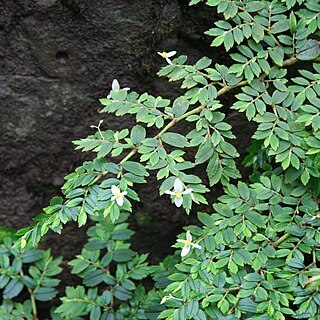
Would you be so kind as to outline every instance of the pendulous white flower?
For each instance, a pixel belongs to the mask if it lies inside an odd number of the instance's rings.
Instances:
[[[122,206],[124,202],[124,196],[128,194],[127,193],[126,191],[121,192],[121,191],[117,186],[113,185],[112,184],[111,191],[113,195],[111,199],[113,201],[115,200],[118,206]]]
[[[172,61],[169,58],[174,56],[177,52],[175,51],[172,51],[168,52],[157,52],[162,58],[166,59],[167,63],[171,65],[173,65]]]
[[[165,193],[171,195],[172,195],[176,198],[174,198],[174,202],[177,207],[181,207],[181,206],[183,202],[183,195],[192,193],[192,189],[190,188],[184,190],[184,187],[182,181],[178,178],[176,178],[174,184],[174,191],[166,190]]]
[[[192,246],[193,247],[199,249],[201,249],[201,246],[197,244],[192,242],[192,236],[189,230],[186,233],[186,240],[181,239],[177,239],[177,242],[181,242],[184,243],[184,247],[182,249],[181,253],[181,257],[183,257],[187,255],[190,251]]]
[[[114,79],[112,82],[112,91],[118,91],[122,90],[129,91],[130,89],[129,87],[121,88],[120,89],[120,85],[117,79]],[[111,97],[110,93],[107,97],[109,99]]]

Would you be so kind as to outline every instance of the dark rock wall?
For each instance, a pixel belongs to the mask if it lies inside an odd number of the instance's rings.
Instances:
[[[155,52],[159,50],[175,50],[188,55],[194,61],[202,56],[207,55],[219,62],[221,53],[209,48],[209,40],[204,37],[203,32],[213,25],[215,17],[211,10],[203,6],[188,8],[187,1],[159,0],[89,0],[85,1],[71,0],[0,0],[0,155],[0,213],[1,223],[16,228],[27,226],[35,214],[39,213],[42,207],[47,205],[51,197],[59,194],[59,189],[63,182],[63,177],[90,155],[75,152],[71,141],[92,133],[91,124],[96,124],[104,117],[103,128],[115,129],[129,127],[134,123],[131,119],[98,114],[99,107],[98,98],[108,94],[113,77],[119,79],[121,85],[128,86],[137,91],[147,91],[153,94],[174,97],[178,91],[177,86],[155,76],[156,71],[164,62]],[[135,242],[140,249],[166,254],[170,249],[167,243],[173,243],[180,226],[188,222],[184,214],[170,205],[168,198],[159,199],[157,191],[158,182],[151,178],[151,183],[156,187],[143,186],[139,187],[142,203],[138,204],[133,223],[139,234]],[[56,253],[63,254],[69,260],[79,249],[83,232],[71,224],[65,231],[66,237],[47,236]],[[245,134],[242,139],[249,139],[250,134]],[[238,117],[234,122],[240,124]]]

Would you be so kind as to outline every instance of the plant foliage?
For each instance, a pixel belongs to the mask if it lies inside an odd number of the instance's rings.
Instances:
[[[183,94],[172,101],[146,93],[139,94],[114,84],[109,96],[100,100],[103,113],[112,113],[118,116],[135,115],[136,125],[119,131],[101,129],[101,121],[92,136],[74,142],[77,150],[94,152],[95,157],[68,175],[62,189],[63,197],[55,197],[30,227],[21,230],[16,234],[20,236],[13,249],[8,242],[0,262],[4,271],[0,281],[5,299],[12,299],[27,285],[38,301],[54,296],[56,282],[43,283],[44,261],[50,260],[48,251],[39,256],[38,260],[23,261],[25,254],[37,255],[38,250],[30,251],[29,243],[35,246],[50,229],[59,233],[67,222],[73,220],[83,227],[89,218],[97,223],[88,230],[88,243],[70,264],[73,272],[82,279],[82,285],[67,288],[61,304],[53,313],[56,319],[134,319],[200,320],[211,319],[319,319],[320,307],[320,271],[319,267],[320,217],[318,202],[320,191],[319,167],[320,161],[320,73],[319,54],[320,4],[315,0],[276,0],[272,1],[232,0],[191,0],[191,6],[204,1],[220,19],[205,33],[212,38],[212,45],[230,57],[230,64],[222,65],[205,56],[192,65],[183,55],[170,61],[175,52],[159,54],[169,63],[157,75],[180,82]],[[213,206],[211,213],[198,212],[199,225],[186,226],[187,234],[179,236],[176,254],[166,259],[157,266],[148,266],[146,254],[139,255],[131,249],[129,241],[132,234],[125,221],[132,210],[132,201],[139,201],[139,196],[134,190],[135,184],[144,183],[152,170],[161,184],[158,193],[171,195],[173,202],[189,213],[194,203],[207,205],[206,195],[215,184],[223,186],[224,193]],[[233,143],[236,138],[228,121],[228,106],[223,105],[221,96],[232,95],[236,98],[230,109],[244,114],[256,129],[252,137],[253,141],[244,163],[254,170],[249,184],[242,178],[235,160],[239,155]],[[30,304],[15,304],[6,300],[0,312],[30,313]],[[208,184],[195,174],[194,167],[206,166]],[[22,264],[34,261],[36,265],[29,268],[29,276],[19,274]],[[187,124],[183,135],[175,130],[181,123]],[[151,276],[155,285],[151,290],[147,284]],[[150,136],[149,129],[157,130],[156,134]],[[181,251],[183,242],[182,260],[178,255]]]
[[[11,320],[34,319],[37,315],[37,310],[36,303],[45,301],[49,301],[55,297],[58,292],[56,288],[61,281],[55,277],[62,271],[60,265],[62,258],[53,258],[49,250],[45,251],[27,247],[23,251],[13,246],[15,238],[13,236],[12,230],[7,228],[1,228],[2,233],[4,233],[4,238],[1,239],[0,248],[0,288],[2,291],[2,304],[0,307],[0,318],[4,320]],[[19,303],[13,300],[26,293],[27,291],[29,298],[25,300],[23,304]]]

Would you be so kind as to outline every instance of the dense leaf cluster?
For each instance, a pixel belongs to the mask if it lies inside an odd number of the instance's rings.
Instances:
[[[72,319],[88,315],[90,319],[156,319],[159,311],[163,309],[159,304],[161,298],[160,294],[153,291],[147,293],[145,288],[140,282],[151,274],[152,268],[148,266],[146,261],[148,256],[146,254],[140,255],[130,249],[130,245],[128,241],[133,233],[125,222],[129,214],[121,214],[115,223],[111,222],[110,218],[105,219],[103,216],[96,218],[97,224],[89,229],[87,233],[89,238],[87,243],[79,255],[68,264],[73,267],[71,272],[81,278],[83,285],[75,287],[66,287],[66,296],[61,299],[62,303],[55,311],[64,319]]]
[[[86,162],[66,177],[66,182],[62,188],[63,197],[53,199],[31,226],[18,232],[20,238],[15,245],[12,263],[13,273],[10,278],[10,258],[2,258],[1,263],[6,270],[0,279],[6,299],[14,297],[27,285],[35,299],[50,294],[50,286],[40,283],[32,266],[29,272],[36,283],[24,281],[17,268],[18,263],[30,249],[29,244],[36,245],[49,229],[60,233],[67,221],[75,220],[81,227],[90,219],[97,223],[88,230],[89,240],[82,252],[71,262],[72,272],[82,279],[82,286],[67,288],[61,304],[52,315],[57,319],[135,319],[199,320],[212,319],[319,319],[320,296],[318,292],[320,281],[319,257],[320,237],[320,216],[318,202],[320,191],[319,167],[320,159],[320,66],[319,62],[320,48],[318,39],[320,26],[319,3],[315,0],[258,1],[246,0],[206,0],[206,4],[221,17],[206,34],[213,37],[212,46],[222,48],[231,59],[229,66],[216,63],[204,56],[193,64],[188,64],[186,56],[179,56],[159,71],[158,75],[180,82],[183,94],[172,101],[146,93],[141,94],[114,86],[108,97],[101,99],[102,113],[113,113],[117,116],[134,115],[137,124],[129,130],[102,130],[100,121],[95,134],[75,142],[76,149],[93,152],[96,156],[92,161]],[[132,209],[131,201],[140,201],[134,189],[135,183],[144,183],[152,170],[160,182],[159,195],[169,194],[177,205],[177,197],[188,214],[191,210],[193,202],[207,204],[205,195],[213,185],[221,184],[225,192],[213,206],[213,213],[198,212],[199,226],[189,226],[185,229],[192,234],[194,243],[183,236],[176,245],[177,253],[157,266],[147,266],[147,255],[139,255],[130,249],[129,240],[132,234],[125,221]],[[244,112],[248,121],[254,122],[256,128],[245,164],[253,167],[251,183],[242,182],[235,160],[239,155],[232,142],[236,138],[228,121],[228,108],[222,104],[221,96],[234,93],[235,101],[231,106],[232,112]],[[6,300],[0,312],[30,312],[30,304],[14,305]],[[195,174],[194,167],[206,165],[208,185]],[[188,254],[180,260],[181,241],[189,249]],[[153,289],[145,290],[151,276],[155,284]],[[35,268],[43,273],[43,263],[35,262]],[[185,134],[178,133],[176,128],[184,124]],[[49,253],[44,253],[44,260],[49,261]],[[150,127],[158,132],[150,136]],[[191,0],[190,5],[205,1]],[[122,192],[115,195],[114,187]],[[37,294],[43,288],[43,295]]]
[[[62,258],[53,258],[49,250],[45,251],[36,249],[31,247],[23,251],[13,246],[15,238],[13,235],[12,230],[1,228],[3,238],[0,239],[0,289],[2,289],[2,304],[0,307],[0,319],[7,320],[33,319],[38,316],[35,308],[36,301],[50,301],[56,296],[58,292],[56,288],[61,281],[55,277],[62,272],[60,265]],[[28,291],[30,299],[26,299],[23,304],[16,302],[16,298],[25,291]]]

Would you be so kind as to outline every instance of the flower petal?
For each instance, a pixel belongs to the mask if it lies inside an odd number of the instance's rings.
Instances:
[[[179,178],[176,178],[174,182],[174,188],[175,192],[182,192],[183,188],[184,188],[182,182]]]
[[[128,91],[131,89],[129,87],[126,87],[121,90]]]
[[[114,79],[112,83],[112,90],[117,91],[121,90],[120,89],[120,85],[117,79]]]
[[[175,195],[176,193],[169,190],[165,190],[165,192],[163,193],[171,195]]]
[[[184,194],[188,194],[192,193],[193,189],[189,188],[186,189],[186,190],[181,193]]]
[[[123,206],[124,200],[124,198],[122,196],[118,198],[117,197],[116,201],[119,207],[120,205],[120,207]]]
[[[123,196],[127,195],[127,191],[124,191],[120,194]]]
[[[111,197],[111,201],[113,201],[117,198],[114,196],[113,196]]]
[[[189,253],[191,246],[189,245],[185,246],[182,248],[181,254],[181,257],[187,256],[186,255]]]
[[[169,65],[173,65],[172,61],[168,58],[166,58],[166,60]]]
[[[187,240],[181,239],[177,239],[176,242],[186,243],[184,242]]]
[[[167,57],[171,57],[175,55],[177,52],[175,51],[171,51],[167,53]]]
[[[175,197],[174,202],[177,207],[181,207],[181,206],[183,202],[183,198],[182,197],[180,198]]]
[[[115,195],[121,193],[120,189],[118,187],[114,185],[112,185],[111,190],[113,195]]]
[[[188,231],[187,229],[186,236],[187,241],[191,242],[192,240],[192,236],[189,229]]]
[[[162,57],[163,57],[163,53],[161,52],[157,52],[157,54],[161,56]]]
[[[191,246],[195,248],[199,249],[203,248],[201,246],[195,243],[191,243]]]
[[[168,297],[166,296],[164,296],[161,301],[160,304],[164,304],[166,301]]]

